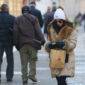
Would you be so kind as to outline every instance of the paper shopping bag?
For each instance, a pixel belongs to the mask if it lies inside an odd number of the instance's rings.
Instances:
[[[64,68],[66,55],[66,51],[64,50],[51,49],[50,54],[50,68],[57,69],[55,68],[60,68],[60,69]]]

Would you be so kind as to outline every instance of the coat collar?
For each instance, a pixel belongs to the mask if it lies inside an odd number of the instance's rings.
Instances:
[[[0,13],[4,13],[9,14],[9,12],[7,11],[1,11]]]
[[[63,27],[57,35],[57,40],[62,40],[67,39],[75,28],[73,24],[73,23],[68,20],[67,19],[64,27]],[[55,29],[53,28],[53,24],[55,21],[54,19],[48,26],[48,34],[51,27],[51,29]]]

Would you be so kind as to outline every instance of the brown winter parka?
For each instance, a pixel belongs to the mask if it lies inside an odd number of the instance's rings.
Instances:
[[[36,49],[40,49],[41,47],[41,45],[37,44],[34,40],[34,39],[38,39],[39,41],[44,42],[45,40],[40,28],[40,26],[37,18],[34,16],[30,14],[27,14],[26,17],[27,17],[31,20],[29,22],[28,19],[26,19],[23,15],[18,17],[15,19],[14,28],[14,44],[19,44],[20,49],[24,44],[28,44],[36,48]]]

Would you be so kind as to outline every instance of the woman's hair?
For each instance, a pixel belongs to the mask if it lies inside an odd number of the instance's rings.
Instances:
[[[56,19],[53,23],[53,27],[58,34],[59,32],[62,28],[63,27],[65,26],[65,20],[63,20],[63,24],[60,28],[56,23],[57,23]]]

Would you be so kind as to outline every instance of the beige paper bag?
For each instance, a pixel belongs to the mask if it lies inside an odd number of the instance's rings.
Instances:
[[[60,68],[60,69],[64,68],[66,55],[66,51],[64,50],[51,49],[50,54],[50,68],[57,69],[55,68]]]

